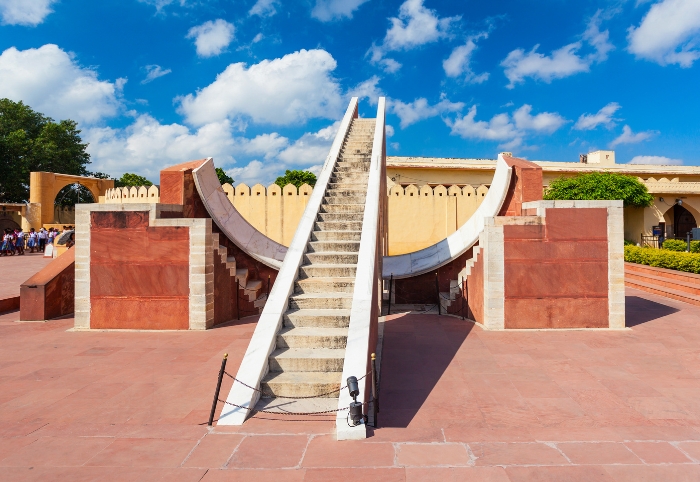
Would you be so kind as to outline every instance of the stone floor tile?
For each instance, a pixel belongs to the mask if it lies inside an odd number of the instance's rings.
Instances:
[[[201,480],[201,482],[246,482],[250,481],[261,482],[303,482],[306,473],[305,469],[240,469],[236,470],[216,469],[209,469]]]
[[[682,442],[676,444],[677,447],[687,454],[693,459],[697,462],[700,462],[700,442]]]
[[[410,467],[406,467],[406,482],[461,482],[465,481],[474,482],[511,482],[502,467],[453,467],[449,468],[435,467],[428,468]]]
[[[397,444],[396,464],[403,466],[465,466],[470,464],[470,458],[465,446],[461,444],[449,443],[439,443],[435,444]]]
[[[674,465],[631,465],[627,466],[621,465],[611,465],[605,467],[605,471],[609,473],[616,482],[697,482],[700,478],[700,465],[672,464]]]
[[[40,437],[34,442],[23,447],[0,461],[0,465],[7,466],[20,466],[24,467],[39,466],[81,466],[113,442],[113,438],[87,437]]]
[[[514,467],[507,467],[505,470],[511,482],[613,482],[615,479],[601,466],[568,466]]]
[[[245,438],[238,447],[229,462],[228,468],[287,468],[298,467],[301,462],[310,437],[306,435],[250,435]]]
[[[305,475],[304,482],[347,482],[351,480],[355,480],[365,482],[406,482],[405,468],[307,468]]]
[[[624,444],[644,462],[648,464],[688,463],[692,461],[676,448],[667,442],[627,442]]]
[[[567,458],[574,464],[581,465],[612,464],[638,464],[643,462],[622,443],[608,442],[568,442],[566,443],[558,443],[557,448],[562,451]]]
[[[356,441],[352,440],[337,442],[332,435],[316,436],[311,440],[305,453],[301,465],[306,468],[317,467],[361,467],[365,466],[376,467],[387,467],[394,466],[395,450],[391,443],[375,442],[371,439]]]
[[[199,443],[189,455],[182,465],[186,467],[223,468],[233,453],[245,436],[240,434],[208,434],[199,441]]]
[[[196,444],[198,440],[157,439],[137,438],[117,438],[112,440],[111,444],[88,461],[85,465],[92,466],[123,467],[160,467],[164,468],[179,467]]]
[[[527,399],[531,398],[535,399],[544,398],[563,398],[568,396],[566,394],[556,382],[550,381],[525,381],[513,380],[512,382],[515,388],[516,388],[523,398]]]
[[[469,443],[472,454],[476,457],[475,465],[479,466],[508,465],[568,465],[569,463],[558,450],[541,443]]]
[[[626,399],[627,404],[649,419],[690,419],[695,417],[689,414],[678,405],[668,398],[662,397],[631,397]]]

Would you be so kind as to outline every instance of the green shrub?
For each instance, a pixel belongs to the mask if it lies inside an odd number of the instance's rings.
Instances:
[[[647,247],[624,246],[624,255],[625,261],[633,263],[642,264],[650,266],[670,269],[693,273],[700,274],[700,254],[694,253],[677,252],[664,249],[661,250]]]
[[[690,249],[691,253],[700,253],[700,241],[691,241]]]
[[[679,252],[685,252],[687,249],[687,242],[685,241],[673,239],[669,239],[664,241],[662,247],[666,250],[674,251]]]
[[[624,240],[624,244],[625,246],[632,245],[636,245],[636,243],[632,241],[628,240]]]

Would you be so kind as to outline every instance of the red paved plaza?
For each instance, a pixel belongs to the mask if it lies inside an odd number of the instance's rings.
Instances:
[[[222,354],[229,352],[228,372],[235,372],[255,326],[255,319],[203,332],[71,332],[72,318],[40,323],[17,323],[17,312],[0,316],[0,480],[166,480],[170,481],[267,480],[411,480],[698,481],[700,475],[700,308],[628,289],[628,331],[488,332],[454,317],[430,315],[392,315],[385,324],[382,370],[380,427],[366,441],[335,442],[332,419],[284,421],[260,414],[241,427],[207,428],[206,423]],[[228,379],[221,392],[224,398],[231,384]]]

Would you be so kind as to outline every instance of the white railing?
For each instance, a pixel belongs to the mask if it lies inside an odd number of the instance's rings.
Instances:
[[[386,163],[385,140],[385,98],[379,98],[367,191],[350,319],[341,385],[351,376],[359,378],[368,373],[370,365],[370,355],[375,351],[378,333],[378,320],[380,309],[383,255],[386,248]],[[346,419],[348,411],[339,411],[336,420],[337,440],[358,439],[367,437],[365,425],[350,427]],[[361,382],[359,399],[368,403],[371,390],[371,376],[367,376]],[[352,400],[346,389],[339,393],[338,409],[347,408]]]
[[[358,97],[353,97],[344,116],[330,151],[291,243],[247,349],[236,376],[237,379],[252,387],[259,387],[262,379],[268,372],[268,359],[275,347],[276,337],[282,325],[283,315],[288,309],[288,300],[294,288],[294,283],[298,276],[305,252],[332,173],[353,119],[358,116]],[[238,383],[234,383],[226,401],[242,408],[227,404],[223,406],[217,425],[242,425],[259,398],[258,393]]]

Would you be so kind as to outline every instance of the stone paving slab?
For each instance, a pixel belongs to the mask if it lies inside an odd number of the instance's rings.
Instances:
[[[43,253],[32,253],[26,252],[25,255],[4,256],[0,257],[0,273],[3,273],[0,277],[0,300],[7,298],[16,297],[20,295],[20,285],[52,261],[52,258],[43,258]]]
[[[228,372],[235,373],[255,326],[256,317],[205,332],[69,332],[73,319],[56,320],[41,324],[16,323],[16,312],[0,317],[0,480],[173,480],[177,481],[264,480],[501,481],[658,481],[698,481],[700,472],[700,308],[628,288],[627,314],[630,331],[488,332],[458,318],[425,314],[393,314],[384,324],[380,425],[366,441],[334,441],[334,417],[292,417],[258,414],[241,427],[206,427],[206,423],[221,356],[229,352]],[[231,380],[225,377],[221,393],[228,393]]]

